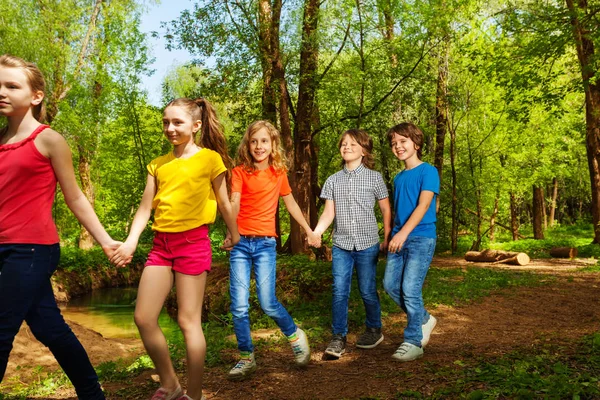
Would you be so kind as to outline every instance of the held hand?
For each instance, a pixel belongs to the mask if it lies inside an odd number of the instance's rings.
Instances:
[[[400,251],[405,242],[407,238],[405,234],[401,232],[399,232],[395,235],[394,235],[388,246],[388,252],[395,253]]]
[[[307,240],[309,245],[313,247],[317,248],[321,247],[321,236],[314,233],[313,231],[309,231],[308,233],[307,231]]]
[[[131,262],[136,248],[136,244],[133,244],[126,241],[126,242],[121,245],[115,252],[110,259],[111,263],[118,267],[123,267]]]
[[[385,239],[380,245],[380,250],[381,252],[386,253],[388,250],[389,242],[388,244],[388,239]]]
[[[123,244],[122,242],[110,239],[112,240],[108,243],[101,246],[106,256],[110,259],[118,248]]]
[[[239,234],[235,235],[233,235],[228,231],[222,245],[219,247],[223,250],[227,251],[231,251],[235,245],[239,242]]]

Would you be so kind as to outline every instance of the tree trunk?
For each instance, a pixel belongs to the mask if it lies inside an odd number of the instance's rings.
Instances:
[[[553,181],[551,199],[551,204],[549,218],[549,225],[554,227],[555,223],[555,219],[557,203],[558,187],[558,181],[556,177],[552,179],[554,180]]]
[[[318,50],[317,31],[319,15],[320,0],[305,0],[300,57],[300,69],[296,123],[294,127],[294,155],[293,184],[295,198],[307,221],[311,221],[310,212],[315,206],[310,204],[314,198],[311,185],[312,171],[312,122],[314,115],[314,105],[316,90],[316,76],[318,65]],[[291,254],[309,253],[308,245],[305,239],[306,235],[292,218],[291,225]]]
[[[490,241],[494,241],[495,239],[495,228],[496,220],[499,210],[499,195],[500,197],[499,189],[496,190],[496,195],[495,199],[493,212],[490,218],[490,222],[489,237]]]
[[[82,190],[84,194],[92,206],[94,208],[95,200],[95,193],[94,186],[91,180],[90,157],[87,149],[82,145],[78,145],[78,151],[79,155],[78,160],[78,169]],[[92,248],[94,244],[94,240],[90,233],[82,226],[78,242],[78,248],[86,250]]]
[[[533,221],[533,225],[534,239],[540,240],[544,239],[543,220],[543,214],[544,192],[542,187],[538,186],[533,186],[533,199],[532,203]]]
[[[276,97],[274,85],[273,68],[274,62],[272,44],[275,40],[271,37],[273,33],[272,28],[273,22],[271,5],[269,0],[260,0],[258,6],[258,30],[259,42],[260,60],[262,72],[262,94],[261,98],[262,112],[262,118],[274,124],[277,124],[277,118]]]
[[[565,247],[560,247],[556,248],[552,248],[549,253],[552,257],[557,258],[574,258],[577,256],[578,252],[577,248]]]
[[[434,159],[434,166],[437,168],[441,186],[443,176],[444,150],[445,140],[448,122],[448,110],[447,95],[448,73],[449,39],[445,38],[438,59],[438,74],[436,96],[436,143]],[[436,209],[439,213],[440,196],[436,197]]]
[[[451,128],[450,131],[450,157],[452,180],[452,202],[451,217],[452,221],[451,232],[451,251],[453,255],[457,252],[458,232],[458,218],[457,195],[457,176],[455,158],[456,139],[455,134],[455,130]]]
[[[519,230],[518,211],[518,207],[516,195],[512,191],[510,194],[510,206],[511,222],[511,226],[512,240],[515,241],[519,239]]]
[[[592,193],[592,220],[594,228],[594,236],[593,243],[600,244],[600,82],[596,77],[598,73],[594,44],[591,36],[593,32],[584,25],[585,20],[594,20],[588,12],[588,5],[587,0],[566,0],[566,4],[569,9],[574,39],[580,64],[585,95],[586,113],[586,146]]]

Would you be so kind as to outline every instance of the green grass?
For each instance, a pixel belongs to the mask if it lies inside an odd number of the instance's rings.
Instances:
[[[438,369],[436,373],[437,378],[446,384],[426,396],[418,391],[404,391],[397,394],[396,399],[420,398],[437,399],[591,399],[600,398],[600,333],[584,337],[572,347],[558,346],[548,343],[524,350],[515,351],[497,359],[456,360],[453,365]]]

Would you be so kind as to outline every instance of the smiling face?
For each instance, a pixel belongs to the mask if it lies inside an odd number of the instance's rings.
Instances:
[[[0,115],[11,117],[11,116],[24,115],[34,107],[40,104],[45,94],[41,91],[32,91],[28,77],[23,69],[10,67],[0,66]]]
[[[401,161],[408,162],[414,161],[418,161],[418,157],[417,150],[420,148],[409,137],[403,136],[395,133],[391,139],[390,143],[392,151],[397,158]]]
[[[358,163],[362,158],[365,154],[362,146],[350,135],[345,135],[342,139],[340,143],[340,152],[343,159],[346,164]]]
[[[272,150],[272,140],[270,134],[266,128],[261,128],[250,137],[249,144],[249,150],[254,162],[257,167],[263,166],[264,167],[268,166]]]
[[[163,119],[163,131],[168,140],[175,146],[184,145],[194,141],[195,133],[200,129],[201,123],[200,121],[194,121],[191,115],[184,107],[178,106],[169,106],[164,110]]]

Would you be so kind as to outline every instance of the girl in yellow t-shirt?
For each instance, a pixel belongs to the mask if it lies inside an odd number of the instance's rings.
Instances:
[[[233,246],[240,240],[234,214],[227,197],[225,160],[228,160],[225,139],[214,109],[210,103],[202,98],[194,100],[180,98],[170,102],[164,110],[163,121],[163,132],[174,147],[173,151],[154,160],[147,167],[149,173],[140,205],[134,218],[128,238],[110,260],[120,267],[130,262],[140,235],[146,226],[153,208],[155,238],[140,281],[134,318],[145,347],[156,367],[161,385],[152,398],[164,400],[181,399],[202,400],[202,383],[206,344],[201,324],[201,312],[207,273],[211,266],[211,249],[208,234],[208,224],[214,223],[218,207],[229,230],[228,246]],[[188,388],[184,395],[170,359],[167,343],[158,323],[158,316],[175,281],[177,289],[178,322],[183,332],[187,348]],[[201,139],[196,142],[196,135],[201,130]]]

